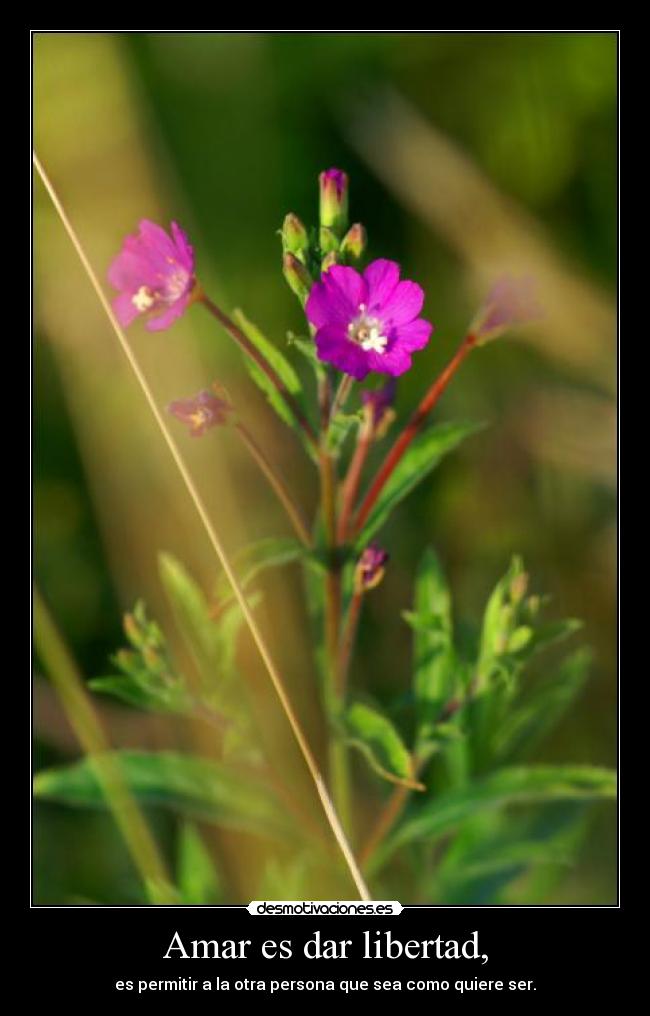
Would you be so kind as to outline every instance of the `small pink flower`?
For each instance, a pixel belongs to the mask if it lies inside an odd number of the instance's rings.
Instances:
[[[362,391],[361,397],[371,434],[376,438],[383,437],[395,417],[394,404],[397,386],[395,378],[391,377],[382,387],[375,389]]]
[[[470,329],[479,343],[498,336],[511,327],[527,323],[542,316],[542,312],[535,295],[535,281],[532,277],[515,278],[506,274],[494,284]]]
[[[146,327],[151,331],[165,330],[180,316],[188,306],[195,283],[193,250],[185,233],[176,222],[171,222],[171,236],[155,223],[145,219],[140,222],[138,233],[126,237],[121,250],[110,266],[108,274],[109,283],[120,293],[113,301],[113,309],[121,325],[126,328],[140,315],[148,315]]]
[[[366,592],[376,587],[383,578],[390,555],[376,543],[372,542],[364,549],[357,562],[355,576],[355,587],[357,592],[361,593]]]
[[[400,279],[400,266],[392,261],[380,259],[371,263],[362,275],[353,268],[337,265],[331,266],[312,287],[305,308],[309,320],[317,329],[315,340],[319,359],[362,381],[371,370],[398,377],[410,368],[412,352],[425,348],[434,326],[419,316],[424,300],[424,292],[415,282]]]
[[[191,437],[197,437],[202,435],[211,428],[226,423],[232,408],[228,402],[209,391],[205,390],[192,397],[172,402],[167,408],[169,412],[188,426]]]

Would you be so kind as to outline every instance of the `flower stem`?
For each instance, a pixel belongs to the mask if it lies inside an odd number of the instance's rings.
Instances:
[[[359,862],[362,868],[366,866],[376,850],[401,814],[411,790],[403,784],[394,789],[372,828],[366,841],[359,852]]]
[[[342,636],[338,663],[336,692],[340,699],[345,699],[347,687],[347,678],[359,622],[363,599],[363,592],[355,592],[351,601],[345,626]]]
[[[344,375],[337,389],[330,411],[329,424],[331,423],[339,411],[342,410],[350,394],[354,382],[354,378],[348,375]]]
[[[155,904],[173,904],[179,902],[164,864],[146,821],[126,784],[118,763],[110,753],[110,746],[85,688],[83,680],[40,593],[34,589],[34,632],[36,649],[62,703],[66,716],[93,768],[102,792],[143,882],[148,899]]]
[[[234,426],[250,453],[269,483],[274,492],[284,508],[298,537],[305,546],[310,547],[312,543],[312,539],[301,511],[294,501],[284,481],[270,462],[246,426],[238,421]]]
[[[382,490],[410,444],[419,432],[457,370],[476,344],[476,337],[470,332],[463,340],[453,357],[430,387],[417,408],[389,451],[378,471],[357,513],[354,524],[354,532],[358,533],[365,523]]]
[[[371,444],[372,438],[370,429],[364,424],[359,433],[355,450],[342,486],[341,499],[341,509],[339,515],[337,530],[337,541],[342,544],[348,540],[350,521],[358,493],[362,473]]]
[[[279,393],[311,444],[317,448],[317,439],[313,429],[294,397],[268,362],[259,352],[255,346],[245,334],[228,315],[223,312],[206,294],[200,291],[196,300],[204,305],[208,310],[231,336],[243,351],[266,375]]]

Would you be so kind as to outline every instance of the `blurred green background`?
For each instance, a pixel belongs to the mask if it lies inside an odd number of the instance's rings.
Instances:
[[[513,551],[523,554],[536,590],[551,594],[550,615],[584,618],[583,640],[595,649],[594,673],[586,693],[543,753],[543,759],[610,765],[616,762],[615,301],[617,254],[616,197],[616,37],[614,33],[37,34],[35,38],[35,143],[102,278],[123,237],[141,216],[180,221],[193,237],[203,284],[227,306],[240,306],[276,340],[301,327],[299,308],[280,277],[278,228],[289,209],[309,223],[317,219],[317,172],[329,166],[342,166],[351,176],[351,215],[369,229],[369,255],[396,259],[427,290],[426,315],[437,325],[433,339],[399,387],[398,410],[406,413],[450,355],[491,278],[506,268],[537,277],[546,317],[535,328],[474,354],[440,405],[437,418],[483,419],[489,423],[399,510],[382,537],[391,554],[391,570],[369,606],[354,680],[380,697],[408,685],[409,630],[398,614],[409,605],[414,570],[425,540],[434,543],[451,577],[458,614],[472,623]],[[36,189],[36,577],[85,676],[107,673],[107,658],[123,641],[120,615],[142,594],[163,623],[167,616],[156,575],[156,551],[172,549],[208,587],[213,569],[198,527],[83,275],[41,188]],[[246,380],[230,345],[196,309],[170,333],[152,336],[136,325],[132,341],[161,402],[187,395],[218,376],[244,404],[306,505],[315,503],[311,469]],[[39,804],[35,824],[35,902],[138,902],[139,888],[110,817]],[[215,520],[230,547],[285,526],[248,463],[219,438],[188,448],[188,457],[209,492]],[[612,903],[616,893],[614,808],[599,808],[579,864],[548,902]],[[287,596],[277,651],[309,724],[313,692],[305,646],[299,643],[300,592],[294,575],[287,576],[278,595]],[[37,666],[35,709],[37,766],[74,757],[79,751]],[[101,702],[115,744],[167,744],[165,727]],[[172,820],[154,812],[151,819],[167,851],[174,851]]]

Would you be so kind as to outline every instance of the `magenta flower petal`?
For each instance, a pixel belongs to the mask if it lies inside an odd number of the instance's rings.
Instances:
[[[364,593],[376,587],[383,578],[386,566],[389,560],[389,554],[374,541],[364,549],[357,561],[355,572],[355,586],[357,593]]]
[[[433,330],[433,325],[424,319],[418,318],[400,326],[395,329],[395,334],[397,337],[397,344],[410,352],[421,350],[427,345]]]
[[[120,293],[112,302],[113,311],[120,325],[124,328],[128,327],[138,316],[139,312],[133,303],[132,298],[128,293]]]
[[[424,301],[424,290],[417,284],[410,281],[401,281],[395,287],[382,307],[382,313],[385,318],[390,320],[393,326],[399,326],[415,320],[421,311]]]
[[[315,338],[316,347],[318,356],[321,361],[329,363],[343,372],[350,375],[359,381],[364,380],[371,369],[363,352],[359,346],[349,341],[344,327],[335,324],[323,327],[317,331]]]
[[[119,322],[125,327],[141,314],[147,316],[149,330],[156,331],[169,327],[186,309],[196,282],[194,272],[194,254],[185,232],[174,222],[171,226],[171,236],[158,225],[146,219],[139,222],[139,232],[125,238],[120,252],[110,265],[108,272],[109,283],[120,293],[113,303]]]
[[[400,267],[396,262],[384,259],[379,259],[370,264],[363,274],[368,287],[368,296],[367,303],[369,311],[373,311],[379,307],[383,308],[393,293],[399,281]]]
[[[197,437],[202,435],[210,428],[226,423],[232,408],[227,400],[219,397],[212,392],[205,390],[190,398],[177,400],[169,404],[167,411],[189,427],[190,436]]]
[[[153,332],[165,330],[173,324],[184,312],[189,302],[189,294],[187,294],[164,308],[161,314],[155,316],[151,316],[147,321],[145,326],[147,330]]]
[[[368,265],[362,277],[354,268],[332,265],[312,287],[305,307],[308,319],[317,329],[315,340],[319,359],[362,381],[370,371],[397,376],[408,370],[411,365],[410,353],[423,348],[428,342],[432,329],[431,323],[417,317],[422,307],[424,296],[421,287],[409,281],[399,282],[400,267],[397,263],[386,260],[378,260]]]

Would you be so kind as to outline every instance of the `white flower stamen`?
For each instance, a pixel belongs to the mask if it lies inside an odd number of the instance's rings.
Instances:
[[[365,315],[366,308],[365,304],[359,304],[360,316],[348,325],[348,334],[350,339],[360,345],[363,350],[367,352],[371,351],[381,354],[385,354],[388,341],[388,337],[382,333],[383,324],[377,319]]]
[[[146,286],[141,286],[132,298],[132,302],[139,313],[144,313],[152,307],[155,301],[155,298],[150,288]]]

